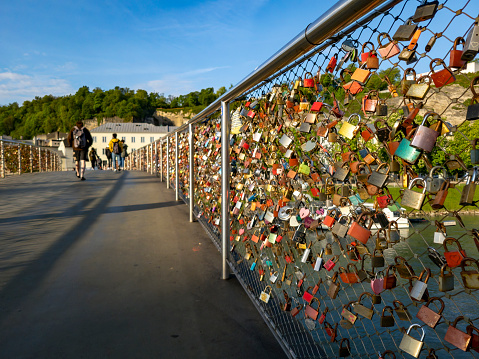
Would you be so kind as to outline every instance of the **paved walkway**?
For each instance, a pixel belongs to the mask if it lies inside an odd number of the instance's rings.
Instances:
[[[0,358],[286,358],[284,354],[236,279],[221,281],[221,256],[204,232],[200,224],[188,222],[188,206],[174,200],[174,193],[155,177],[141,172],[87,171],[87,181],[78,181],[73,172],[30,174],[0,179]]]

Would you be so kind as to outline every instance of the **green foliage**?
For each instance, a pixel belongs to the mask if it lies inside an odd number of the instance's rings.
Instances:
[[[18,138],[22,136],[25,140],[36,135],[56,131],[68,132],[78,120],[92,119],[96,117],[99,123],[104,117],[112,117],[117,116],[128,122],[135,120],[142,120],[146,117],[151,116],[157,108],[167,109],[181,107],[194,113],[198,113],[227,91],[225,87],[221,87],[215,92],[212,87],[176,97],[172,96],[165,97],[163,93],[159,94],[155,92],[150,93],[141,89],[136,91],[125,88],[118,87],[105,91],[97,87],[91,92],[87,86],[82,86],[75,94],[61,97],[56,97],[49,95],[42,97],[36,97],[31,101],[25,101],[22,106],[14,103],[0,107],[0,135],[8,135]]]

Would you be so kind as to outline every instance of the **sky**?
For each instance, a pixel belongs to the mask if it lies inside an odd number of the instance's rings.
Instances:
[[[97,87],[107,91],[117,86],[136,90],[141,89],[176,96],[209,87],[218,88],[237,84],[266,60],[334,5],[336,1],[286,0],[219,0],[201,1],[175,0],[165,1],[85,0],[81,1],[49,0],[18,0],[0,2],[0,105],[29,100],[47,95],[62,96],[75,93],[83,85],[92,90]],[[445,29],[452,39],[466,31],[473,21],[462,15]],[[477,0],[448,0],[447,4],[456,10],[466,5],[466,12],[478,12]],[[451,42],[443,38],[437,41],[434,50],[440,57],[450,49]],[[442,31],[449,21],[438,15],[432,25],[434,32]],[[419,1],[410,1],[406,12],[412,15]],[[422,48],[431,36],[421,36],[420,43]],[[451,10],[440,12],[451,15]]]
[[[17,0],[0,3],[0,50],[0,105],[28,100],[50,94],[57,96],[73,94],[82,86],[88,86],[92,90],[97,87],[106,90],[119,86],[176,96],[209,87],[217,88],[236,84],[303,30],[305,26],[317,19],[325,10],[322,1],[248,0],[215,0],[211,1],[163,0],[119,1],[101,0],[69,1],[45,0],[39,1]],[[298,11],[305,8],[309,11]]]

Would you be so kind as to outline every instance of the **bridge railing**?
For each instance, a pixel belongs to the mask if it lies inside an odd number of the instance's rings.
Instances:
[[[476,223],[479,155],[474,152],[479,132],[479,116],[475,86],[477,73],[465,73],[457,49],[462,50],[462,36],[473,59],[476,42],[467,39],[479,11],[476,3],[467,0],[423,3],[416,1],[342,1],[336,4],[247,77],[177,131],[140,150],[128,159],[138,169],[154,171],[190,208],[190,222],[199,221],[222,254],[222,279],[233,272],[290,358],[354,357],[363,358],[393,357],[470,358],[479,357],[479,267],[479,234]],[[434,139],[429,149],[420,141],[422,131],[427,133],[423,140]],[[354,48],[362,65],[352,62]],[[431,10],[431,17],[418,15]]]
[[[22,141],[6,140],[0,139],[0,178],[4,178],[8,175],[13,174],[54,171],[61,171],[61,159],[57,151],[23,142]]]

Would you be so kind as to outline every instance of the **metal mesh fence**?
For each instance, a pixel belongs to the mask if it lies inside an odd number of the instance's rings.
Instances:
[[[387,357],[470,358],[479,357],[478,265],[479,237],[476,224],[476,182],[479,154],[475,152],[479,113],[474,86],[478,75],[474,61],[461,62],[461,53],[473,48],[467,34],[476,31],[477,3],[470,1],[446,1],[440,4],[404,1],[384,11],[376,11],[333,37],[310,53],[247,92],[231,104],[231,204],[231,243],[230,266],[290,356],[308,358],[348,356],[370,358]],[[195,214],[216,245],[221,250],[221,140],[219,113],[195,126]],[[188,195],[187,136],[180,134],[180,190]],[[174,139],[170,138],[170,183],[174,186]],[[421,11],[433,16],[418,16]]]
[[[43,171],[56,171],[61,170],[61,160],[57,153],[48,149],[43,149],[36,146],[10,141],[0,140],[1,149],[0,150],[0,177],[3,177],[7,175],[27,173]]]

